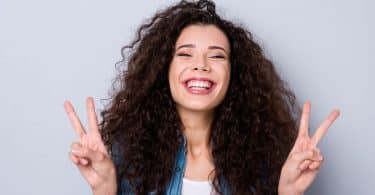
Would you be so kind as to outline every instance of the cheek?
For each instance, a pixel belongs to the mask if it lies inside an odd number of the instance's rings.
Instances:
[[[176,64],[172,63],[170,66],[169,73],[168,72],[168,77],[171,93],[173,94],[176,89],[176,88],[179,83],[179,78],[180,72],[179,68]]]
[[[224,85],[227,85],[229,83],[230,79],[231,70],[230,68],[230,64],[224,64],[226,65],[222,65],[221,68],[217,69],[217,72],[220,78],[222,78],[222,81]]]
[[[176,82],[178,83],[173,83],[175,85],[180,82],[180,78],[183,73],[188,69],[188,65],[187,63],[176,60],[177,61],[173,60],[170,66],[169,71],[169,80],[170,84],[173,84],[170,82]]]
[[[230,81],[231,77],[230,79],[231,72],[230,65],[227,65],[225,66],[221,69],[218,71],[218,75],[219,73],[221,80],[222,78],[221,84],[222,82],[222,87],[220,93],[219,97],[220,96],[225,96],[227,93]]]

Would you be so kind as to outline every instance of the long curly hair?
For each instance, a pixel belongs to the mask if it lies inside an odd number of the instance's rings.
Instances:
[[[102,119],[100,126],[102,136],[105,143],[109,148],[115,143],[119,145],[122,159],[119,169],[119,179],[126,178],[130,183],[137,194],[145,194],[152,191],[162,194],[171,179],[177,151],[183,140],[183,125],[177,112],[175,103],[171,95],[168,80],[168,70],[175,51],[175,43],[182,30],[189,25],[214,25],[224,33],[229,38],[231,54],[230,59],[231,69],[230,84],[225,98],[215,109],[215,115],[211,128],[209,141],[212,148],[212,155],[215,168],[214,187],[220,194],[221,177],[224,177],[233,194],[277,194],[277,187],[282,166],[296,138],[297,126],[297,119],[300,109],[297,105],[295,96],[284,81],[278,75],[272,62],[266,58],[260,46],[255,42],[252,34],[242,26],[221,18],[216,12],[214,2],[207,0],[198,1],[182,1],[156,13],[152,18],[140,26],[132,43],[123,47],[121,51],[123,59],[117,65],[122,68],[114,81],[110,101],[101,113]]]

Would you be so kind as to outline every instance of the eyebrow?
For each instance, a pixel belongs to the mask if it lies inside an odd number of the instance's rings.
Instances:
[[[183,44],[185,45],[180,45],[176,50],[186,47],[189,48],[193,48],[197,47],[193,44]],[[217,46],[209,46],[208,49],[218,49],[223,51],[226,52],[226,51],[223,47]]]

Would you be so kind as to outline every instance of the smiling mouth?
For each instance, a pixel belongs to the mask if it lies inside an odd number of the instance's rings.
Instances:
[[[210,89],[212,87],[213,83],[211,81],[199,80],[191,80],[186,83],[186,84],[188,88],[193,89]]]
[[[187,80],[184,83],[185,87],[189,93],[196,95],[206,95],[208,94],[215,88],[216,84],[212,81],[208,79],[198,78],[199,79],[192,78]]]

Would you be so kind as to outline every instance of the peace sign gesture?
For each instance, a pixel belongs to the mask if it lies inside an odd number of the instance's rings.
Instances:
[[[305,102],[302,113],[298,135],[294,145],[289,155],[282,168],[279,183],[278,189],[280,194],[303,194],[305,190],[309,187],[315,178],[320,169],[320,167],[323,162],[323,158],[317,146],[319,142],[323,137],[331,125],[340,114],[339,110],[333,110],[323,123],[319,126],[314,135],[310,137],[308,132],[309,126],[309,121],[311,106],[309,102]]]
[[[115,169],[103,142],[99,131],[93,98],[89,97],[86,101],[87,108],[88,124],[89,130],[86,132],[83,126],[72,105],[69,101],[64,101],[64,107],[75,131],[79,138],[79,141],[72,143],[71,147],[71,151],[69,154],[70,158],[76,165],[83,176],[89,184],[95,194],[115,194],[117,189]]]

